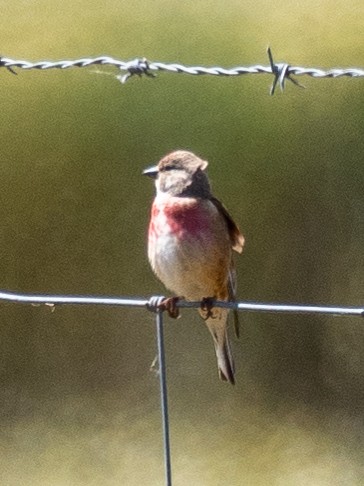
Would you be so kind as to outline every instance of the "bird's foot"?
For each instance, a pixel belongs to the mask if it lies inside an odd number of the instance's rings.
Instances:
[[[171,297],[164,299],[159,306],[160,309],[167,312],[170,317],[176,319],[180,317],[179,310],[179,309],[176,304],[177,304],[180,299],[180,297]]]
[[[214,312],[213,306],[214,302],[214,298],[212,297],[206,297],[201,300],[201,303],[200,314],[203,319],[206,320],[210,318],[216,318],[216,312]]]

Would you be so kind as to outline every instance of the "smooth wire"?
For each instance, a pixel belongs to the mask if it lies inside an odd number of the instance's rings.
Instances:
[[[172,474],[170,444],[167,388],[163,324],[163,308],[161,307],[164,297],[156,296],[149,298],[126,298],[94,296],[55,295],[23,294],[6,291],[0,291],[0,301],[16,303],[53,306],[58,305],[92,305],[113,306],[144,307],[156,313],[156,325],[159,365],[160,397],[162,417],[165,473],[165,486],[172,486]],[[217,307],[221,307],[248,312],[319,314],[338,316],[364,316],[364,307],[348,307],[301,305],[271,304],[261,303],[215,301],[213,305]],[[188,302],[181,300],[175,304],[181,308],[193,308],[200,307],[201,302]]]
[[[9,291],[0,291],[0,301],[38,305],[91,305],[114,306],[139,307],[154,307],[153,303],[161,297],[144,298],[93,296],[59,295],[17,293]],[[213,306],[248,312],[279,313],[314,314],[321,314],[337,316],[355,316],[364,317],[364,306],[358,307],[326,306],[299,304],[283,304],[244,302],[240,301],[233,302],[215,301]],[[180,308],[197,308],[201,306],[201,302],[189,302],[180,300],[175,305]]]
[[[160,391],[161,410],[162,414],[163,434],[164,454],[165,476],[165,482],[166,486],[172,486],[172,478],[171,459],[170,448],[169,427],[168,404],[167,390],[166,367],[164,345],[163,318],[163,311],[158,308],[156,315],[157,338],[158,346],[159,371]]]

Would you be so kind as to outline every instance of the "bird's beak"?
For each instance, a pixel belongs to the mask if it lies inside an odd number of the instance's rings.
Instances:
[[[142,174],[145,175],[146,175],[154,179],[156,179],[158,175],[158,167],[156,166],[152,166],[144,170]]]

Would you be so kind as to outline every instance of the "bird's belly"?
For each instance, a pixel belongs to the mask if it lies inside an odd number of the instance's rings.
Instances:
[[[219,288],[226,286],[226,281],[231,254],[229,243],[223,240],[221,245],[212,235],[201,232],[192,233],[180,231],[176,233],[175,228],[165,224],[160,232],[150,240],[149,249],[149,258],[154,271],[167,288],[176,294],[190,300],[200,300],[205,297],[212,297],[220,294]]]

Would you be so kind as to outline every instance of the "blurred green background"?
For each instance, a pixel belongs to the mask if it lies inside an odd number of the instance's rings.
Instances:
[[[363,306],[364,269],[363,258],[364,236],[364,79],[299,79],[308,89],[302,90],[288,82],[285,93],[269,97],[270,75],[230,78],[198,77],[160,73],[156,79],[133,79],[123,86],[113,77],[98,73],[119,74],[110,67],[18,72],[16,77],[1,69],[0,154],[0,264],[1,288],[18,291],[79,294],[145,296],[166,292],[150,271],[146,256],[146,230],[154,188],[140,171],[175,148],[189,149],[210,161],[209,172],[216,195],[224,201],[246,237],[245,253],[237,259],[240,300]],[[187,309],[179,321],[167,322],[166,331],[173,468],[175,485],[360,485],[364,475],[363,446],[363,323],[357,318],[242,314],[242,337],[233,343],[238,373],[236,388],[219,382],[211,338],[195,312]],[[155,355],[154,318],[144,310],[86,307],[35,307],[1,303],[0,355],[1,399],[0,484],[8,486],[161,485],[163,478],[158,380],[148,369]],[[271,45],[276,60],[307,67],[364,67],[363,0],[269,1],[88,1],[2,0],[1,53],[6,57],[36,61],[110,55],[123,60],[146,56],[149,60],[209,66],[267,65],[266,46]]]

